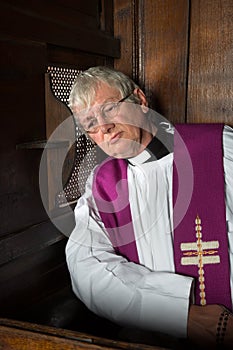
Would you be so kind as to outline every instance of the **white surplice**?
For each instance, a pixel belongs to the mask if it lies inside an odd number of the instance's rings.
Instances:
[[[157,331],[180,337],[187,337],[187,319],[190,300],[193,295],[192,290],[193,278],[176,274],[173,259],[173,251],[172,216],[173,212],[172,201],[172,174],[173,152],[158,160],[147,162],[149,154],[146,150],[138,156],[129,160],[128,170],[129,198],[140,264],[129,262],[123,257],[116,254],[101,220],[92,195],[92,175],[88,181],[85,193],[79,200],[75,209],[76,225],[69,239],[66,249],[67,262],[71,277],[74,292],[92,311],[119,324],[152,331]],[[233,290],[233,148],[233,129],[225,125],[223,133],[224,165],[226,197],[226,212],[229,246],[231,281],[231,290]]]

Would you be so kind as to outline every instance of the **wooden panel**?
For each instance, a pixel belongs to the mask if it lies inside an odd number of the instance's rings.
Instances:
[[[47,203],[44,202],[45,207],[52,211],[56,205],[56,196],[59,191],[62,191],[62,179],[65,179],[65,184],[72,170],[76,154],[75,148],[73,147],[76,139],[74,122],[71,116],[71,112],[67,105],[58,100],[51,91],[51,82],[48,72],[45,76],[45,101],[46,123],[46,137],[48,141],[47,147],[51,141],[57,140],[61,144],[65,142],[68,144],[64,147],[52,148],[46,147],[46,156],[47,164],[42,163],[47,171],[48,183],[46,187]],[[65,169],[63,169],[64,161],[66,159],[66,164]]]
[[[232,0],[217,0],[213,1],[209,0],[204,1],[194,0],[191,3],[191,20],[190,43],[189,74],[188,107],[188,122],[224,122],[233,125],[233,20],[233,4]]]
[[[70,25],[69,17],[62,21],[48,15],[39,16],[34,12],[30,10],[30,6],[27,10],[22,9],[17,5],[14,6],[2,1],[1,3],[0,20],[0,29],[3,34],[20,37],[31,40],[48,43],[60,46],[66,47],[113,57],[119,57],[120,53],[120,44],[118,40],[98,29],[92,29],[82,25],[80,25],[78,21]],[[43,11],[46,10],[48,2],[44,2]],[[11,24],[9,27],[9,18],[11,18]]]
[[[20,232],[6,236],[1,242],[0,249],[0,266],[9,262],[14,259],[16,259],[23,255],[42,249],[59,241],[63,239],[64,237],[55,227],[50,221],[46,221],[32,226],[29,228]],[[66,222],[68,226],[68,220],[73,220],[64,215],[63,218]]]
[[[1,282],[0,299],[1,308],[0,312],[1,316],[14,318],[19,317],[22,312],[26,312],[34,304],[48,295],[57,291],[70,283],[69,276],[65,260],[65,247],[66,241],[64,238],[63,240],[46,248],[23,255],[19,258],[14,260],[0,268],[0,278]]]
[[[165,347],[147,345],[114,340],[92,336],[88,334],[60,329],[56,329],[52,327],[36,325],[32,323],[13,321],[15,320],[0,319],[0,347],[2,346],[6,350],[10,349],[19,350],[61,350],[90,349],[117,349],[140,350],[165,349]]]
[[[100,10],[99,5],[99,0],[87,0],[83,1],[77,0],[50,0],[50,2],[54,5],[52,6],[60,5],[64,8],[68,8],[83,13],[81,14],[86,14],[93,17],[96,17]],[[106,0],[109,1],[111,4],[111,0]],[[41,0],[38,1],[41,2]]]
[[[0,180],[0,218],[1,222],[0,235],[12,232],[17,232],[38,222],[45,220],[46,216],[41,203],[38,182],[38,172],[41,154],[41,150],[34,150],[28,151],[16,149],[17,144],[28,141],[41,139],[45,139],[44,106],[44,85],[42,72],[44,71],[46,63],[46,45],[28,41],[13,40],[6,37],[0,40],[0,49],[2,53],[0,60],[0,72],[1,82],[0,86],[1,104],[1,130],[0,147],[1,151],[0,156],[1,165]]]
[[[134,59],[134,44],[135,46],[134,37],[134,6],[132,0],[114,0],[114,35],[121,40],[121,57],[114,60],[114,67],[119,70],[131,77],[133,77]]]
[[[8,350],[12,349],[17,350],[53,350],[71,350],[84,349],[89,350],[93,349],[97,350],[102,348],[109,349],[114,349],[111,347],[101,347],[97,345],[91,344],[88,342],[69,339],[63,339],[59,336],[53,336],[45,334],[40,334],[36,332],[32,332],[24,330],[18,330],[18,329],[1,326],[0,329],[0,345],[2,349]]]
[[[73,68],[81,70],[83,70],[87,69],[92,66],[101,65],[106,65],[108,59],[104,56],[85,53],[70,49],[69,48],[59,47],[52,45],[48,45],[47,48],[47,53],[48,65],[56,65],[67,68]]]
[[[48,311],[43,308],[43,300],[50,296],[52,301],[55,293],[70,285],[70,278],[65,259],[65,249],[66,239],[53,224],[49,221],[41,200],[39,184],[39,172],[41,156],[46,135],[44,74],[49,64],[61,63],[62,66],[77,66],[81,69],[97,64],[111,64],[114,57],[118,57],[120,53],[119,40],[114,39],[112,33],[112,7],[107,7],[107,2],[103,0],[102,22],[100,23],[101,8],[99,0],[76,1],[72,0],[47,1],[43,0],[28,1],[24,0],[2,0],[0,4],[0,47],[2,54],[0,58],[1,128],[1,147],[0,160],[1,164],[0,183],[0,217],[1,221],[0,236],[1,241],[0,252],[0,315],[11,317],[20,317],[27,312],[29,313],[40,301],[41,314]],[[49,213],[67,228],[67,220],[63,220],[64,211]],[[38,345],[28,342],[24,337],[25,342],[20,342],[31,350]],[[48,137],[54,126],[47,125]],[[74,222],[68,218],[69,232]],[[14,347],[13,343],[7,345],[3,342],[3,348]],[[68,214],[74,214],[70,209]]]
[[[85,2],[81,1],[73,1],[69,0],[65,1],[52,0],[48,1],[44,0],[36,0],[32,1],[24,0],[8,0],[4,2],[12,8],[17,9],[21,13],[30,13],[31,16],[39,18],[50,19],[55,25],[60,24],[65,24],[69,21],[69,26],[77,27],[77,22],[81,26],[94,29],[99,29],[99,15],[98,0],[86,0]]]
[[[145,83],[145,89],[147,96],[149,96],[151,106],[172,122],[185,122],[186,92],[186,71],[187,51],[188,29],[189,8],[187,0],[145,0],[144,17],[144,45],[143,50],[145,53],[144,57]]]
[[[189,10],[189,2],[186,0],[144,0],[146,1],[139,0],[135,1],[127,0],[116,0],[114,4],[115,18],[115,35],[121,39],[121,58],[115,60],[115,67],[129,75],[144,89],[149,100],[150,107],[155,109],[171,121],[176,122],[180,122],[185,121],[186,103],[186,85],[188,38]]]
[[[123,72],[129,76],[144,89],[144,41],[143,43],[145,29],[144,24],[144,14],[145,2],[142,0],[133,1],[131,0],[120,0],[122,1],[115,0],[114,15],[115,20],[114,25],[115,34],[121,41],[121,56],[119,59],[115,59],[114,62],[115,68]]]
[[[113,1],[111,0],[102,0],[98,2],[101,4],[100,25],[101,30],[102,30],[112,35],[114,34],[113,15]]]
[[[1,285],[0,292],[0,315],[14,318],[18,317],[35,303],[50,294],[53,293],[67,285],[70,285],[70,279],[65,259],[65,247],[67,240],[53,225],[50,221],[48,221],[29,228],[25,231],[9,235],[2,240],[0,253],[1,257],[0,276]],[[58,218],[66,228],[70,226],[69,230],[71,231],[73,227],[73,216],[69,210],[68,214],[64,209],[59,211],[65,213]]]

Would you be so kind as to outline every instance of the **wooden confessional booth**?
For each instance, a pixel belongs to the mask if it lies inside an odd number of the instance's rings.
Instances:
[[[28,350],[115,349],[178,349],[177,344],[162,336],[155,339],[149,334],[140,335],[132,340],[118,326],[91,313],[73,294],[65,259],[65,247],[68,236],[74,225],[73,209],[91,169],[101,155],[79,132],[67,106],[68,97],[72,83],[79,72],[93,65],[107,65],[115,67],[132,77],[144,89],[151,106],[172,122],[198,123],[221,122],[233,125],[233,66],[232,62],[233,4],[231,0],[75,0],[2,0],[0,4],[0,43],[1,47],[0,66],[1,86],[0,213],[1,217],[0,234],[0,349]],[[58,126],[69,121],[69,132]],[[85,165],[80,172],[80,165],[85,161]],[[79,176],[79,187],[75,186]],[[61,163],[63,171],[59,173]]]

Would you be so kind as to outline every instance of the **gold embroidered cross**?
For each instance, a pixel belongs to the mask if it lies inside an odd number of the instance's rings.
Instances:
[[[180,248],[183,253],[183,257],[181,259],[181,265],[197,265],[198,269],[199,278],[200,300],[200,305],[206,305],[205,283],[204,270],[204,264],[216,264],[220,263],[220,256],[215,254],[218,254],[219,242],[218,240],[213,241],[203,242],[202,239],[202,233],[201,220],[197,214],[195,221],[196,226],[195,226],[197,242],[181,243]]]

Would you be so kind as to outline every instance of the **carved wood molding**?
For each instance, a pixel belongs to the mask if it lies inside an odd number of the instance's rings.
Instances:
[[[145,68],[144,55],[145,51],[144,34],[144,1],[142,0],[132,0],[133,12],[134,14],[132,19],[133,23],[133,78],[139,85],[143,90],[145,86]]]

